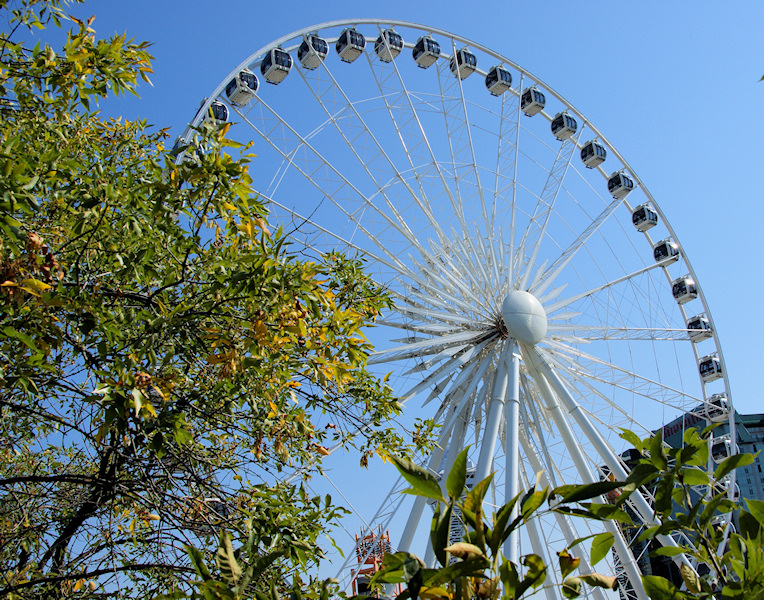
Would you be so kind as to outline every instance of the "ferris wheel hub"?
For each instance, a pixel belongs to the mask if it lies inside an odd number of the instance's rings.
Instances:
[[[505,298],[502,304],[501,314],[509,336],[524,343],[534,345],[541,341],[545,337],[547,330],[547,316],[539,300],[531,293],[519,290],[513,290]]]

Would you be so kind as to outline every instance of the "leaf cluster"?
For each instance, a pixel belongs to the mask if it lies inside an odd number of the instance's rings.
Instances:
[[[483,512],[483,501],[491,483],[492,475],[467,490],[467,448],[458,455],[444,485],[426,469],[405,458],[395,458],[395,466],[412,487],[405,492],[437,502],[429,539],[440,567],[430,568],[408,551],[387,555],[371,584],[404,584],[406,589],[395,600],[418,599],[466,600],[471,598],[513,600],[533,593],[545,585],[559,585],[559,593],[566,598],[579,598],[586,585],[616,590],[621,582],[617,577],[593,572],[577,573],[582,559],[577,546],[590,541],[589,566],[595,566],[612,551],[616,534],[612,530],[582,538],[558,552],[559,584],[547,578],[549,566],[536,554],[524,555],[516,565],[501,553],[502,544],[531,519],[547,511],[598,522],[613,522],[629,542],[653,542],[652,555],[675,558],[683,584],[680,588],[661,576],[645,575],[639,583],[653,600],[731,598],[764,598],[764,502],[748,499],[744,509],[732,497],[734,470],[754,462],[751,455],[737,453],[721,461],[710,476],[707,471],[713,425],[700,432],[690,428],[685,432],[683,448],[668,448],[663,442],[661,432],[643,439],[626,430],[621,436],[634,446],[640,456],[624,481],[605,480],[585,485],[565,485],[552,490],[536,486],[514,497],[494,513],[489,525]],[[631,502],[632,494],[642,494],[651,500],[654,511],[654,524],[648,526],[637,520]],[[449,545],[449,536],[454,518],[461,518],[465,533],[462,542]],[[663,536],[671,536],[676,544],[666,546],[656,542]],[[729,513],[734,511],[738,528],[732,527]]]

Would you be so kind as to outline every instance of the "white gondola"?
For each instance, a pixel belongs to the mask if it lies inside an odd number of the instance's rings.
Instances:
[[[688,275],[677,279],[672,282],[672,295],[679,304],[683,304],[692,300],[698,297],[697,287],[693,279]]]
[[[606,160],[607,154],[605,147],[595,140],[589,140],[582,148],[580,154],[581,160],[587,168],[595,168]]]
[[[485,79],[485,83],[486,87],[491,94],[495,96],[499,96],[507,91],[511,89],[512,79],[511,73],[507,70],[499,66],[494,66],[489,71]]]
[[[645,203],[635,208],[632,214],[632,221],[637,230],[643,233],[658,224],[658,216],[657,212],[648,207]]]
[[[620,454],[621,460],[631,469],[636,465],[639,460],[643,458],[642,454],[638,450],[634,448],[630,448]]]
[[[227,85],[225,90],[226,96],[230,102],[238,106],[243,106],[248,104],[255,96],[259,86],[259,82],[255,74],[246,69],[239,72]]]
[[[708,382],[716,380],[722,377],[722,370],[721,363],[716,354],[711,354],[700,358],[698,365],[699,371],[701,378],[704,382]]]
[[[634,181],[624,173],[619,171],[612,174],[608,180],[608,191],[615,199],[624,199],[634,188]]]
[[[380,34],[375,43],[374,50],[382,62],[392,62],[400,53],[403,47],[403,38],[391,29],[387,29]]]
[[[195,148],[180,136],[178,136],[175,140],[172,148],[169,153],[171,160],[174,164],[190,162],[195,161],[201,157],[201,150],[199,147]]]
[[[521,99],[521,109],[526,116],[532,116],[540,112],[545,107],[545,95],[534,87],[524,89]]]
[[[203,119],[205,123],[212,123],[219,125],[227,122],[229,114],[228,107],[223,103],[217,100],[214,100],[205,111]],[[206,101],[206,99],[202,101],[202,107]]]
[[[723,422],[727,421],[729,414],[729,406],[726,394],[721,393],[719,394],[715,394],[709,398],[707,403],[703,405],[700,411],[700,415],[708,421],[713,422]]]
[[[438,43],[429,36],[423,36],[419,38],[412,51],[412,55],[418,67],[424,68],[426,69],[436,62],[440,55],[440,47]]]
[[[351,63],[359,57],[363,53],[366,43],[365,37],[354,28],[346,28],[341,33],[336,43],[335,47],[338,55],[343,62]]]
[[[574,135],[577,129],[577,123],[575,119],[565,112],[559,112],[554,118],[551,123],[551,130],[557,139],[561,141],[569,138]]]
[[[266,54],[261,63],[260,69],[262,74],[268,83],[277,84],[285,79],[292,67],[292,60],[291,55],[280,48],[273,48]]]
[[[713,459],[717,464],[722,462],[732,455],[733,451],[731,436],[727,434],[718,437],[714,436],[711,449],[711,455]]]
[[[680,258],[680,252],[678,244],[669,238],[667,238],[659,242],[654,245],[653,253],[655,262],[658,263],[665,262],[667,265],[675,262]]]
[[[709,320],[704,314],[699,314],[687,320],[686,326],[688,330],[690,340],[694,343],[702,341],[711,337],[712,335],[712,329]]]
[[[449,64],[451,72],[460,79],[464,80],[476,70],[477,66],[477,59],[475,55],[470,52],[465,48],[456,51],[455,55],[451,59]]]
[[[298,50],[297,57],[304,68],[311,70],[317,68],[325,58],[328,52],[328,44],[324,39],[314,34],[304,35],[301,45]]]

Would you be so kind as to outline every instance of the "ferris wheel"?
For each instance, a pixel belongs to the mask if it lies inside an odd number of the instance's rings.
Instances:
[[[712,457],[718,462],[734,451],[734,419],[723,356],[710,312],[694,271],[663,211],[629,164],[594,125],[554,89],[501,54],[450,32],[401,21],[356,20],[325,23],[281,37],[248,57],[227,76],[204,103],[192,126],[206,117],[235,122],[234,137],[252,139],[257,157],[252,170],[255,188],[272,203],[274,221],[284,224],[302,248],[362,253],[373,278],[393,296],[395,307],[370,334],[378,350],[369,362],[392,375],[390,381],[410,415],[433,417],[440,423],[438,446],[424,464],[435,474],[447,473],[458,451],[471,443],[472,477],[477,481],[497,470],[491,501],[499,505],[536,481],[552,486],[625,477],[632,459],[619,436],[622,427],[643,436],[663,427],[668,438],[699,421],[727,421],[726,434],[713,439]],[[412,501],[397,493],[406,486],[398,483],[362,519],[365,527],[390,529],[394,549],[415,551],[419,523],[430,520],[424,499]],[[553,517],[531,521],[526,534],[512,538],[504,552],[513,560],[531,551],[545,558],[586,534],[580,528],[594,526]],[[614,526],[615,544],[609,563],[629,585],[624,588],[629,597],[646,598],[638,579],[648,551]],[[635,496],[630,509],[643,524],[653,523],[649,491]],[[735,494],[735,479],[728,479],[729,494]],[[677,544],[668,535],[662,544]]]

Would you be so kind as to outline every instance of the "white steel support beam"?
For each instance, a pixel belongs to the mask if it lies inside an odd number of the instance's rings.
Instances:
[[[597,481],[590,470],[588,462],[580,447],[580,442],[576,438],[549,383],[541,371],[543,362],[539,360],[540,356],[534,348],[528,355],[533,364],[526,365],[534,371],[533,378],[539,389],[545,401],[558,430],[584,483],[596,483]],[[617,524],[611,521],[606,521],[603,526],[614,535],[614,546],[621,560],[625,571],[639,600],[647,600],[647,596],[641,582],[641,574],[635,559],[622,534]]]
[[[519,472],[520,456],[519,440],[520,402],[520,374],[519,370],[520,362],[519,348],[517,342],[511,338],[507,340],[508,352],[508,382],[506,390],[505,415],[506,420],[505,429],[505,458],[506,462],[505,477],[505,502],[509,501],[520,492]],[[518,564],[519,556],[519,533],[516,529],[507,539],[504,546],[504,553],[513,563]],[[515,506],[511,519],[515,518],[519,509]]]
[[[593,444],[597,453],[603,460],[617,480],[625,481],[628,474],[621,464],[616,454],[599,433],[581,407],[564,384],[560,377],[539,352],[534,349],[539,371],[553,388],[557,396],[563,403],[565,408],[578,425],[589,442]],[[659,524],[659,520],[655,518],[654,511],[642,494],[638,491],[628,498],[644,522],[649,525]],[[663,546],[678,547],[677,542],[669,535],[657,535],[657,539]],[[679,555],[673,558],[678,566],[684,564],[694,571],[694,568],[685,555]]]

